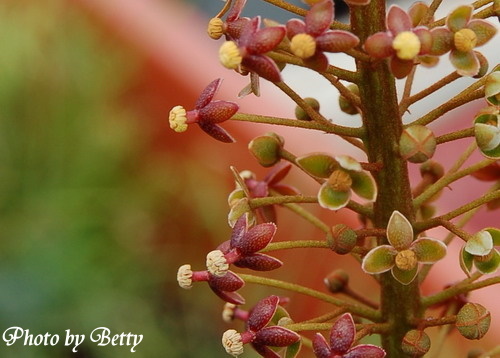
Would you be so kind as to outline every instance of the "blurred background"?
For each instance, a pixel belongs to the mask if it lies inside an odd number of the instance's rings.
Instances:
[[[223,124],[239,141],[231,146],[214,141],[194,126],[181,136],[168,129],[167,115],[170,108],[181,103],[189,110],[204,87],[215,78],[225,78],[217,98],[238,101],[243,111],[272,115],[292,116],[294,105],[263,80],[261,99],[250,96],[240,101],[235,96],[249,81],[226,70],[217,63],[218,42],[209,40],[205,33],[206,21],[223,5],[220,1],[130,0],[3,0],[0,6],[0,333],[15,325],[29,330],[30,334],[56,333],[64,340],[65,329],[87,337],[76,354],[60,343],[53,347],[24,347],[20,341],[9,347],[0,341],[0,357],[122,357],[226,357],[220,342],[222,331],[242,324],[228,326],[219,318],[223,304],[203,283],[186,292],[178,287],[175,274],[179,265],[190,262],[195,270],[203,270],[205,253],[229,237],[226,197],[234,186],[228,166],[252,170],[261,176],[265,174],[245,148],[249,139],[273,129],[286,137],[295,153],[345,150],[343,142],[308,132],[232,123]],[[277,253],[287,267],[268,276],[296,282],[323,290],[322,277],[335,268],[353,265],[352,287],[373,298],[376,287],[372,279],[362,275],[350,259],[308,249],[302,256],[287,252]],[[88,336],[94,328],[105,326],[114,334],[129,333],[145,335],[133,354],[129,347],[97,346]],[[276,240],[321,239],[320,233],[304,225],[297,225],[294,215],[280,210],[280,227]],[[330,307],[294,295],[288,307],[296,321],[326,312]],[[472,344],[454,335],[447,347],[449,356],[472,347],[489,347],[498,341],[493,330],[483,342]],[[249,306],[269,293],[287,294],[250,285],[242,290]],[[328,222],[358,225],[356,216],[342,213],[321,213]],[[311,195],[316,190],[312,182],[293,171],[289,180]],[[286,22],[286,14],[261,2],[250,0],[248,5],[263,4],[266,15]],[[432,292],[451,280],[464,278],[459,272],[455,278],[445,277],[427,285]],[[317,271],[304,270],[312,259],[319,263]],[[301,81],[301,74],[287,73],[291,81]],[[263,12],[250,6],[247,17]],[[350,154],[362,159],[361,153],[354,151]],[[256,356],[248,349],[244,356]],[[484,216],[492,222],[491,213]]]

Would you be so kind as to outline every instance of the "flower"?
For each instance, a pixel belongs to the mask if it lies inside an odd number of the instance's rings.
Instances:
[[[273,238],[276,231],[276,225],[273,223],[265,223],[257,225],[249,229],[247,227],[247,215],[242,215],[235,225],[232,232],[231,239],[223,243],[215,250],[208,253],[206,262],[208,271],[213,275],[218,277],[222,277],[228,273],[230,263],[239,267],[248,268],[259,271],[267,271],[276,269],[282,266],[281,261],[265,254],[258,253],[256,252],[266,247]]]
[[[387,12],[386,24],[388,31],[376,33],[368,37],[364,45],[365,51],[372,57],[381,59],[390,57],[390,68],[395,77],[399,79],[406,77],[412,69],[417,56],[425,55],[430,52],[432,44],[432,36],[430,31],[425,27],[421,26],[413,27],[412,17],[397,5],[392,5]]]
[[[235,292],[239,289],[244,286],[244,281],[230,270],[222,277],[220,277],[213,275],[207,271],[192,271],[191,266],[192,265],[186,264],[179,267],[177,275],[177,280],[181,288],[190,289],[193,282],[197,282],[204,281],[208,282],[209,286],[215,294],[225,301],[236,305],[243,304],[245,301],[242,296]]]
[[[406,285],[412,282],[418,273],[418,263],[428,264],[433,263],[443,258],[446,253],[446,245],[440,241],[432,238],[423,237],[413,241],[413,229],[407,218],[402,215],[399,211],[394,211],[389,220],[387,228],[387,238],[390,245],[381,245],[370,250],[364,258],[362,264],[362,269],[369,274],[379,274],[390,270],[394,278],[401,283]]]
[[[283,39],[286,33],[284,26],[275,26],[259,29],[261,21],[261,17],[255,17],[246,23],[242,29],[239,38],[225,42],[219,49],[219,59],[222,65],[229,69],[240,69],[241,66],[248,70],[256,73],[260,76],[272,82],[277,82],[281,81],[281,75],[278,66],[268,57],[263,54],[274,49]]]
[[[280,300],[278,296],[272,295],[261,300],[256,304],[250,312],[246,324],[246,332],[240,333],[233,329],[228,330],[223,334],[222,343],[227,353],[236,357],[242,354],[244,350],[243,345],[250,343],[257,352],[264,357],[279,358],[279,355],[267,346],[280,347],[284,347],[289,346],[299,341],[300,337],[297,333],[283,327],[277,326],[268,326],[268,325],[276,311]]]
[[[326,70],[329,61],[323,52],[343,52],[353,48],[359,43],[358,37],[349,32],[340,30],[328,30],[334,18],[334,5],[332,0],[324,0],[313,5],[307,14],[304,21],[297,19],[292,19],[287,22],[287,35],[290,40],[290,49],[293,54],[303,59],[305,63],[320,70]]]
[[[467,242],[462,249],[460,255],[460,265],[463,271],[469,276],[473,265],[477,268],[478,271],[484,274],[489,274],[495,272],[498,268],[500,264],[500,253],[494,246],[500,246],[500,230],[496,228],[487,228],[478,232],[470,239]]]
[[[202,130],[217,140],[228,143],[236,142],[232,136],[217,124],[225,121],[229,119],[238,111],[239,107],[236,103],[218,100],[212,100],[223,79],[216,79],[209,84],[202,92],[195,105],[195,110],[187,111],[181,106],[176,106],[169,112],[169,122],[171,129],[177,132],[183,132],[187,130],[188,124],[197,123]]]
[[[219,17],[221,14],[215,17],[210,20],[207,28],[207,32],[209,36],[213,39],[218,39],[225,34],[227,39],[236,39],[240,37],[243,28],[250,20],[250,18],[244,17],[239,17],[245,5],[247,0],[235,0],[231,8],[228,13],[225,22]]]
[[[473,48],[483,45],[495,35],[497,29],[493,25],[482,19],[472,19],[473,7],[469,5],[464,5],[458,7],[447,16],[446,21],[446,27],[437,28],[433,30],[433,37],[435,42],[441,46],[441,54],[450,50],[450,61],[460,75],[465,76],[473,76],[477,75],[480,69],[480,62]]]
[[[343,357],[348,358],[383,358],[386,354],[382,348],[369,344],[363,344],[352,347],[355,339],[356,329],[351,313],[345,313],[334,323],[330,332],[329,345],[323,335],[316,333],[313,339],[313,351],[317,358],[328,358],[332,357],[339,358]]]
[[[476,116],[474,123],[474,133],[477,145],[482,154],[486,157],[493,159],[500,159],[500,114],[498,106],[488,106],[480,111]]]

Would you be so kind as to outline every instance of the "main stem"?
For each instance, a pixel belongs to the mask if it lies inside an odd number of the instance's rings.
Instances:
[[[364,112],[362,116],[365,132],[364,143],[367,149],[369,161],[373,163],[382,163],[382,169],[374,174],[378,187],[378,195],[374,207],[374,214],[373,219],[375,227],[386,228],[389,217],[394,210],[398,210],[413,223],[415,216],[406,162],[399,156],[398,147],[399,140],[403,127],[399,111],[394,77],[390,72],[387,61],[379,61],[373,63],[358,61],[357,68],[361,79],[358,84],[363,105]],[[391,324],[391,331],[382,336],[382,344],[387,353],[387,357],[405,357],[401,349],[401,342],[407,331],[413,328],[411,323],[412,319],[421,317],[421,309],[420,294],[417,280],[406,286],[395,280],[390,273],[383,273],[381,277],[381,307],[383,320]],[[368,6],[352,6],[351,11],[351,29],[360,39],[362,44],[370,34],[380,31],[385,31],[385,10],[386,4],[384,0],[372,0]],[[386,243],[386,238],[380,238],[379,244]]]

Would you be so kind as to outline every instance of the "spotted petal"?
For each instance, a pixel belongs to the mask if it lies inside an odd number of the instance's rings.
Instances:
[[[330,336],[330,345],[332,354],[342,355],[347,352],[352,345],[355,337],[356,331],[353,319],[350,313],[345,313],[334,323],[331,329]]]
[[[258,331],[267,325],[273,316],[276,311],[277,307],[279,303],[279,296],[272,295],[260,300],[255,306],[254,306],[249,315],[247,323],[249,329],[254,331]]]
[[[209,103],[211,102],[215,94],[220,86],[222,82],[222,78],[220,78],[213,81],[203,90],[196,103],[195,106],[196,109],[200,109],[204,107]]]
[[[233,263],[236,267],[246,268],[257,271],[269,271],[274,270],[280,268],[283,264],[283,262],[271,256],[259,253],[248,255]]]
[[[327,209],[334,210],[338,210],[346,206],[350,200],[351,194],[350,190],[345,191],[335,190],[332,186],[325,182],[321,187],[318,193],[318,202],[320,206]]]
[[[218,125],[213,123],[207,122],[199,122],[198,124],[203,131],[215,139],[222,142],[227,143],[234,143],[236,140],[224,129]]]
[[[446,25],[452,32],[456,32],[465,27],[468,23],[472,17],[473,7],[469,5],[460,6],[450,13],[446,19]]]
[[[443,258],[446,254],[447,249],[446,245],[442,242],[438,240],[431,238],[422,237],[414,241],[411,245],[411,250],[416,254],[418,262],[421,263],[428,264],[433,263]]]
[[[320,333],[316,333],[314,336],[313,341],[313,351],[316,357],[319,358],[329,358],[331,353],[330,348],[325,338]]]
[[[286,34],[286,30],[284,26],[275,26],[258,30],[251,38],[247,46],[248,51],[254,54],[262,54],[270,51],[273,49],[282,41]]]
[[[399,211],[394,211],[391,216],[388,223],[387,230],[387,237],[389,242],[396,250],[400,251],[408,248],[413,240],[413,229],[410,223],[406,217],[402,215]]]
[[[377,274],[385,272],[389,270],[393,267],[395,262],[395,258],[397,254],[397,250],[393,247],[389,245],[383,245],[376,247],[367,253],[369,254],[364,257],[361,268],[367,273],[372,274]]]
[[[402,270],[395,266],[392,268],[391,272],[394,278],[399,282],[404,285],[408,285],[409,284],[416,278],[418,271],[418,265],[416,265],[413,269],[409,270]]]
[[[388,11],[387,16],[387,27],[395,37],[399,33],[405,31],[410,31],[412,27],[412,21],[409,15],[400,7],[396,5],[391,5]]]
[[[392,46],[393,37],[389,33],[385,32],[378,32],[368,37],[363,46],[366,52],[371,56],[377,58],[384,58],[392,56],[395,52]]]
[[[343,355],[343,358],[382,358],[386,356],[385,351],[381,348],[374,345],[368,344],[362,344],[353,348]]]
[[[358,45],[359,41],[358,37],[349,32],[340,30],[331,30],[333,31],[328,31],[321,35],[316,38],[316,44],[321,51],[332,52],[343,52],[353,48]]]
[[[255,338],[254,343],[258,345],[263,345],[277,347],[285,347],[297,342],[300,340],[300,335],[286,328],[278,326],[272,326],[260,329],[257,333]]]
[[[316,37],[320,35],[328,29],[333,20],[334,16],[334,11],[333,4],[332,0],[324,0],[312,6],[305,18],[306,30],[307,33],[314,37]]]
[[[484,20],[480,19],[473,19],[468,23],[466,27],[474,31],[477,38],[476,47],[480,46],[484,44],[494,37],[497,31],[496,27],[490,23]]]
[[[253,227],[246,233],[242,239],[234,243],[233,246],[237,248],[242,254],[250,254],[258,251],[266,247],[273,238],[276,231],[276,225],[273,223],[263,223]]]
[[[244,57],[242,61],[242,65],[248,69],[258,74],[259,76],[272,82],[281,82],[281,76],[280,71],[278,67],[275,62],[268,57],[263,55],[249,55]]]

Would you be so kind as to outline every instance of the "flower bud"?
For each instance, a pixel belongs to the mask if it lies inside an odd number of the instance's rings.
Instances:
[[[425,162],[420,166],[420,172],[422,177],[429,175],[432,177],[432,182],[436,182],[438,180],[444,175],[444,170],[443,166],[439,163],[435,161],[431,160],[429,160]]]
[[[430,349],[431,343],[429,336],[423,331],[417,330],[409,330],[403,338],[401,347],[404,353],[411,357],[420,357],[427,353]]]
[[[343,269],[339,269],[332,272],[325,277],[324,282],[326,286],[330,292],[335,293],[342,292],[347,285],[348,285],[349,277],[346,271],[342,270]]]
[[[490,312],[482,305],[475,303],[466,303],[460,310],[457,315],[456,323],[455,324],[461,335],[468,339],[474,340],[481,339],[487,332],[489,328],[491,320]]]
[[[265,135],[254,138],[249,144],[248,148],[255,157],[261,166],[265,167],[270,167],[279,162],[281,158],[280,151],[282,147],[282,143],[275,136]]]
[[[347,226],[343,224],[338,224],[333,226],[331,230],[332,236],[328,235],[327,238],[328,243],[331,249],[338,254],[343,255],[350,253],[357,243],[357,236],[356,232]]]
[[[340,97],[339,95],[339,106],[341,110],[345,113],[352,115],[358,114],[358,109],[354,106],[353,106],[351,102],[341,95]],[[347,87],[351,92],[357,95],[359,95],[359,89],[357,85],[353,84],[349,84]]]
[[[215,17],[210,20],[207,28],[207,32],[210,38],[217,40],[217,39],[221,38],[224,33],[224,23],[222,19],[217,17]]]
[[[424,126],[418,125],[412,125],[404,130],[399,141],[399,147],[401,156],[405,159],[413,163],[420,163],[424,162],[432,157],[435,151],[437,143],[433,132]]]
[[[306,113],[302,107],[298,106],[296,106],[295,111],[295,116],[298,120],[302,120],[309,121],[313,119]],[[303,99],[305,100],[304,101],[316,111],[319,111],[320,107],[319,101],[314,98],[308,97]]]
[[[419,53],[421,48],[421,44],[419,39],[417,35],[410,31],[403,31],[398,34],[393,41],[392,46],[395,51],[398,58],[402,60],[411,60],[415,58]]]

